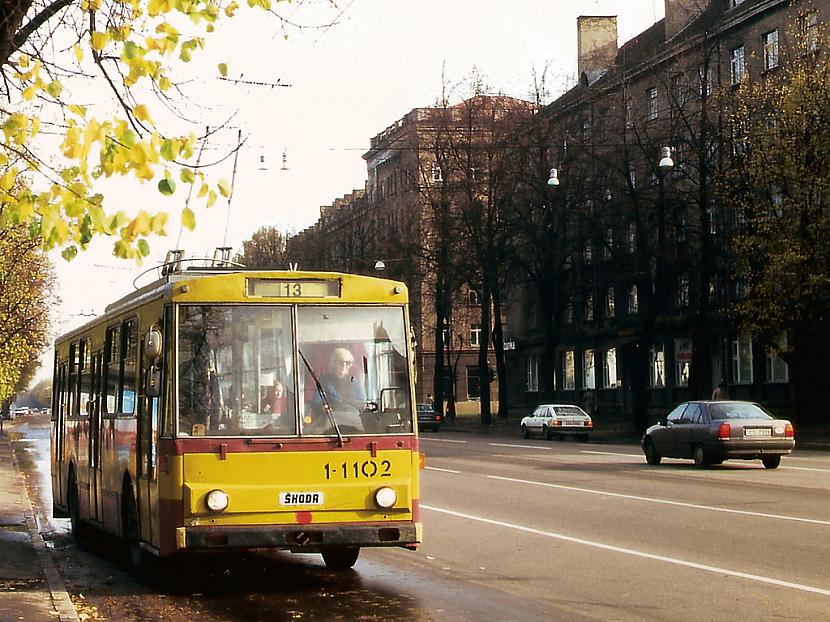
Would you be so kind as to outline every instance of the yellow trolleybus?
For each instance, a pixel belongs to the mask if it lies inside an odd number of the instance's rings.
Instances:
[[[182,267],[180,262],[166,263],[159,280],[108,306],[103,316],[56,340],[52,418],[52,481],[55,516],[70,517],[74,535],[82,540],[93,526],[122,537],[133,563],[180,552],[262,548],[321,553],[328,568],[350,568],[364,546],[416,547],[421,539],[418,474],[420,459],[414,415],[413,354],[405,285],[398,282],[350,274]]]

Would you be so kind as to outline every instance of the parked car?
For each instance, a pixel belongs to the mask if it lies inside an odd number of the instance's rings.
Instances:
[[[438,432],[443,422],[443,416],[435,410],[434,406],[431,404],[421,403],[423,404],[417,404],[417,414],[419,429],[424,430],[429,429],[434,432]]]
[[[582,440],[586,440],[593,429],[593,422],[590,416],[578,406],[567,404],[543,404],[536,407],[532,415],[526,416],[520,422],[520,433],[523,438],[529,438],[532,434],[540,435],[546,440],[550,440],[555,437],[562,441],[567,434],[577,436]]]
[[[641,444],[647,463],[653,465],[659,464],[663,457],[680,458],[693,458],[696,466],[702,468],[721,463],[728,459],[761,460],[765,468],[771,469],[778,468],[782,456],[790,453],[794,447],[794,428],[790,421],[776,418],[757,403],[742,401],[694,401],[682,403],[670,412],[665,420],[647,429],[642,439]]]

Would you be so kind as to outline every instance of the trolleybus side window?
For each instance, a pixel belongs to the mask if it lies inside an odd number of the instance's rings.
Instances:
[[[110,414],[114,414],[118,412],[119,406],[118,402],[120,375],[119,370],[120,366],[119,347],[119,326],[113,326],[107,329],[106,336],[104,370],[105,376],[104,387],[105,391],[104,408],[104,412]]]
[[[136,321],[133,319],[125,321],[122,325],[122,358],[121,363],[122,383],[121,414],[134,414],[136,403],[137,373],[137,338]]]
[[[78,374],[79,380],[78,384],[79,392],[79,414],[83,417],[89,416],[90,402],[92,398],[92,375],[91,360],[90,343],[89,339],[79,341],[79,365]]]
[[[161,366],[162,374],[162,390],[160,414],[162,419],[160,425],[161,435],[165,437],[172,437],[175,432],[175,419],[171,413],[175,411],[170,406],[173,393],[172,389],[173,383],[174,373],[170,373],[170,367],[172,359],[171,354],[172,342],[172,307],[167,305],[164,312],[163,337],[162,343],[163,345],[163,361]]]
[[[69,364],[67,390],[66,413],[68,417],[74,417],[77,413],[76,403],[77,371],[77,350],[78,348],[76,342],[69,345]]]

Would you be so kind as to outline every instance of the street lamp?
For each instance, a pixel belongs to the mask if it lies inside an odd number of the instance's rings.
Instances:
[[[665,146],[661,150],[661,157],[659,161],[658,166],[661,170],[669,170],[674,168],[674,162],[671,156],[672,151],[671,147]]]
[[[549,174],[549,178],[546,185],[553,186],[559,186],[560,183],[558,177],[558,172],[557,168],[551,168]]]

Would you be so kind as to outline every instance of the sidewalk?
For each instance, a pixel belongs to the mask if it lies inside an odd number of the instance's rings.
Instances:
[[[78,622],[78,617],[59,573],[38,529],[38,524],[26,490],[24,477],[17,466],[8,435],[13,426],[5,422],[5,430],[0,433],[0,622],[37,622],[41,621]]]

